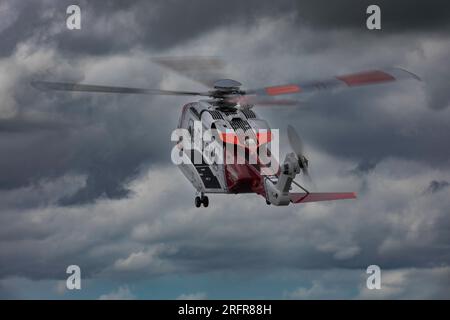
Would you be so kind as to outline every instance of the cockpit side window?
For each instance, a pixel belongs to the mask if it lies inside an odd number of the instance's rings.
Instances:
[[[200,119],[200,115],[194,107],[191,107],[190,110],[194,117],[198,120]]]

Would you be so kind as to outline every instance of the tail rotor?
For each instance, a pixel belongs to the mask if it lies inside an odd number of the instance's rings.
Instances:
[[[296,155],[298,160],[299,165],[304,176],[307,181],[311,186],[316,187],[310,175],[309,170],[309,163],[308,159],[304,155],[304,146],[302,140],[294,128],[289,124],[287,129],[289,144]]]

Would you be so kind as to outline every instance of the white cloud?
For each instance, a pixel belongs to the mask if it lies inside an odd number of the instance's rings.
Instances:
[[[338,289],[334,288],[328,288],[323,284],[317,281],[313,281],[312,287],[301,287],[293,291],[284,294],[284,298],[288,299],[299,300],[322,299],[329,299],[338,298],[340,293]]]
[[[365,269],[342,269],[315,271],[309,275],[311,283],[301,286],[296,289],[284,292],[283,298],[304,300],[313,299],[450,299],[450,290],[448,285],[450,280],[450,267],[418,268],[402,268],[391,270],[385,270],[381,267],[381,289],[368,289],[366,285],[368,274],[366,274]]]
[[[450,267],[434,267],[436,268],[414,269],[416,268],[381,271],[381,289],[377,290],[370,290],[363,286],[361,286],[359,294],[356,298],[361,299],[450,299]]]
[[[114,264],[114,269],[120,272],[143,272],[151,274],[161,274],[175,271],[174,270],[174,266],[169,262],[164,260],[159,256],[162,254],[174,253],[177,251],[168,246],[162,245],[158,245],[151,247],[144,251],[132,252],[127,258],[123,259],[118,259]]]
[[[179,300],[206,300],[207,298],[207,294],[203,292],[198,292],[194,293],[182,294],[175,299]]]
[[[17,20],[18,14],[17,10],[11,4],[11,3],[5,1],[0,3],[0,32],[2,32],[7,28],[10,26]]]
[[[132,300],[136,299],[135,295],[131,292],[128,286],[120,286],[118,289],[106,294],[101,295],[98,300]]]

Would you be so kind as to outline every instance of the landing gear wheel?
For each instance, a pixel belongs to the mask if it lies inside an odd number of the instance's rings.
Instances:
[[[196,198],[195,196],[195,206],[198,208],[201,206],[202,202],[201,198],[197,196]]]
[[[205,208],[208,207],[209,203],[209,198],[206,196],[204,196],[202,200],[203,205]]]
[[[269,205],[271,205],[271,202],[268,200],[266,200],[266,204]]]

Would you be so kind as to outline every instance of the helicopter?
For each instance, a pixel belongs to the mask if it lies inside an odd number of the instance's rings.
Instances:
[[[77,92],[184,96],[201,97],[200,100],[188,103],[182,107],[177,129],[187,131],[187,136],[178,136],[175,140],[176,151],[183,157],[184,161],[176,164],[196,190],[194,201],[195,207],[209,207],[209,199],[207,194],[233,194],[250,193],[262,196],[268,205],[285,206],[291,204],[351,199],[356,199],[356,192],[314,192],[294,179],[300,175],[313,185],[309,170],[309,161],[305,155],[302,139],[291,125],[287,127],[288,139],[292,151],[286,155],[283,162],[279,165],[278,158],[270,159],[269,163],[271,170],[263,170],[268,168],[268,163],[263,163],[261,154],[271,154],[271,146],[275,139],[268,122],[257,115],[253,107],[259,105],[285,105],[296,104],[295,100],[280,99],[279,96],[298,95],[378,84],[410,79],[421,80],[417,75],[402,68],[392,67],[342,75],[322,80],[263,87],[258,89],[243,90],[241,83],[235,80],[219,78],[203,82],[211,87],[206,91],[182,91],[110,86],[67,82],[56,82],[37,80],[31,82],[32,86],[40,90],[73,91]],[[195,134],[199,130],[212,130],[211,139],[214,143],[213,153],[224,161],[210,160],[201,149],[205,147],[204,143],[197,144],[197,148],[192,146]],[[159,60],[160,64],[183,74],[186,63],[180,65],[176,60]],[[292,192],[294,185],[301,192]],[[267,152],[261,153],[262,148]]]

